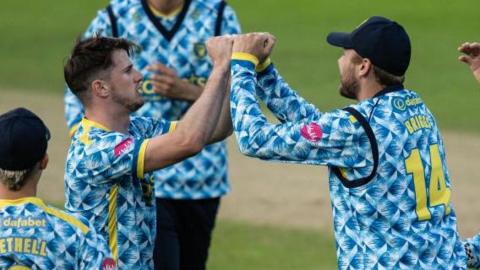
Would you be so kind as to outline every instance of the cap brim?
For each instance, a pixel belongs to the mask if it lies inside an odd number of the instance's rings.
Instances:
[[[331,32],[327,37],[327,42],[331,45],[338,47],[341,47],[347,49],[351,49],[353,48],[353,44],[350,33],[338,32]]]

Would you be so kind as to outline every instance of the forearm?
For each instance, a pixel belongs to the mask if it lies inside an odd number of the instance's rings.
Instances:
[[[308,102],[298,95],[283,79],[275,68],[271,63],[259,69],[257,68],[257,75],[256,94],[267,106],[272,113],[282,122],[289,121],[309,121],[316,120],[314,117],[321,115],[314,105]]]
[[[184,87],[184,91],[180,91],[183,93],[180,98],[181,99],[192,102],[196,101],[199,98],[203,91],[203,89],[202,87],[191,83],[185,80],[182,80],[182,87]]]
[[[230,66],[226,65],[219,65],[214,67],[201,96],[197,100],[190,108],[182,119],[177,125],[176,131],[195,135],[200,144],[206,144],[210,139],[214,130],[216,128],[225,95],[225,90],[227,86],[227,79]]]
[[[297,161],[304,160],[308,157],[303,153],[308,153],[308,151],[304,151],[303,147],[296,147],[296,142],[290,138],[290,134],[296,135],[294,125],[290,123],[286,123],[282,125],[273,125],[268,123],[259,106],[255,97],[254,90],[256,83],[255,72],[253,68],[253,64],[245,61],[232,61],[231,105],[231,111],[234,130],[240,150],[243,154],[263,159],[288,161]]]
[[[210,141],[210,143],[213,143],[222,140],[231,135],[233,130],[232,125],[232,121],[230,111],[230,90],[228,85],[226,91],[226,92],[222,106],[222,108],[218,122],[218,123]]]

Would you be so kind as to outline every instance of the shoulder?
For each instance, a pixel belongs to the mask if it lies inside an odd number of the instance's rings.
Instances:
[[[82,235],[87,235],[91,230],[88,221],[82,217],[76,217],[64,211],[52,206],[44,204],[42,207],[46,214],[61,223],[73,229],[77,232],[81,232]],[[59,230],[57,233],[61,233]]]

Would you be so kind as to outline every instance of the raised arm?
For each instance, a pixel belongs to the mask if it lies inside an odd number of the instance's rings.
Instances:
[[[230,69],[229,65],[233,41],[232,37],[217,37],[207,40],[207,50],[213,62],[213,68],[204,90],[201,95],[177,124],[174,132],[152,138],[146,147],[144,161],[144,168],[145,172],[162,168],[182,160],[199,152],[206,144],[210,143],[220,118],[223,103],[226,92],[228,76]],[[229,135],[227,129],[223,134],[219,133],[215,139],[222,139]]]
[[[321,115],[321,112],[317,110],[315,106],[299,96],[297,92],[286,83],[269,59],[268,58],[265,62],[257,66],[257,74],[256,95],[266,104],[269,109],[276,117],[280,122],[290,121],[294,121],[292,122],[315,120],[315,117]]]
[[[289,121],[276,125],[268,123],[255,98],[255,86],[257,82],[255,71],[255,66],[258,62],[258,47],[262,47],[265,42],[262,36],[247,36],[236,37],[232,55],[231,70],[232,77],[231,88],[231,110],[234,130],[241,152],[247,155],[270,160],[290,161],[298,163],[330,165],[349,168],[366,166],[365,160],[369,157],[360,157],[357,149],[365,139],[366,135],[359,123],[353,120],[348,112],[342,110],[315,116],[316,121],[302,122],[293,122]],[[256,50],[250,46],[257,46]]]
[[[480,43],[476,42],[466,42],[461,45],[458,49],[459,51],[463,53],[463,55],[459,56],[459,60],[467,64],[470,68],[474,76],[480,84]]]

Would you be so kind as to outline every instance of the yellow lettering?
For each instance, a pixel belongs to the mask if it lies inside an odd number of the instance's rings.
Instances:
[[[414,131],[409,121],[410,120],[408,120],[404,122],[405,126],[406,126],[409,133],[412,134]]]
[[[414,117],[410,119],[410,121],[414,130],[417,131],[419,129],[418,124],[415,118]]]
[[[1,238],[0,241],[0,253],[3,254],[7,252],[5,248],[5,239]]]
[[[32,247],[31,252],[32,254],[37,255],[39,254],[39,252],[37,248],[38,243],[36,239],[33,239],[32,243]]]
[[[3,223],[4,226],[10,226],[10,218],[8,218],[4,220]]]
[[[7,244],[7,250],[8,252],[12,252],[13,250],[12,244],[13,240],[13,238],[8,237],[10,238],[6,238]]]
[[[42,256],[46,256],[47,255],[46,252],[46,241],[41,241],[40,251],[40,255]]]
[[[21,253],[23,249],[23,239],[21,238],[15,238],[15,252],[17,252]]]
[[[31,239],[29,238],[25,238],[24,241],[24,252],[26,253],[30,253],[31,251]]]

